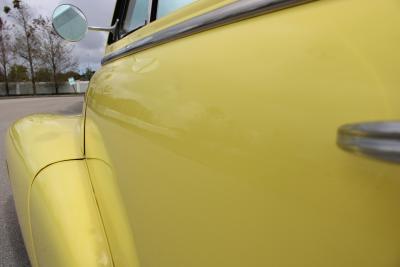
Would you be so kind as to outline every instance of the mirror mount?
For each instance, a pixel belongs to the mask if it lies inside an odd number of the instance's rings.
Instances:
[[[119,19],[117,19],[113,26],[109,27],[100,27],[88,26],[88,30],[95,31],[109,32],[113,34],[115,37],[115,35],[119,21]]]

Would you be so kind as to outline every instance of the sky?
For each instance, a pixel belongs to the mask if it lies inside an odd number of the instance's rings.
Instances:
[[[109,26],[111,22],[116,0],[69,0],[65,1],[59,0],[25,0],[25,2],[29,4],[38,15],[51,16],[55,8],[60,4],[73,4],[80,8],[85,14],[88,20],[89,26]],[[80,63],[80,70],[83,70],[89,67],[96,70],[100,67],[100,61],[104,54],[107,36],[109,36],[105,33],[99,32],[88,32],[87,36],[81,41],[75,44],[74,52],[74,56],[78,58]],[[0,11],[2,12],[4,5],[11,5],[12,0],[0,0]]]

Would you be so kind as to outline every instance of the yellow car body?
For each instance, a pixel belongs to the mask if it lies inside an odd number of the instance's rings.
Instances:
[[[395,120],[400,118],[400,52],[400,4],[398,0],[375,1],[353,0],[289,1],[242,0],[238,1],[199,0],[143,27],[108,46],[102,66],[91,80],[82,116],[74,118],[42,115],[25,118],[11,127],[7,140],[7,161],[23,237],[33,266],[119,266],[168,267],[277,266],[394,267],[400,265],[400,167],[395,164],[359,157],[343,151],[335,144],[339,126],[354,122]],[[224,20],[192,31],[193,23],[210,18],[210,14],[219,14]],[[223,17],[228,12],[248,8],[246,13]],[[251,9],[259,3],[260,9]]]

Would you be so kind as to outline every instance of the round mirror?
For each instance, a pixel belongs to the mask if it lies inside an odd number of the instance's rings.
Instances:
[[[52,18],[53,25],[54,29],[60,37],[68,41],[75,42],[82,40],[85,36],[88,29],[88,25],[87,20],[83,12],[78,8],[72,5],[64,4],[57,7],[54,12]]]

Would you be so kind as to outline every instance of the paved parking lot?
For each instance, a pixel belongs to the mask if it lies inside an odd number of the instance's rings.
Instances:
[[[81,113],[83,102],[83,97],[77,97],[50,97],[34,98],[12,99],[0,99],[0,267],[21,267],[30,266],[23,242],[18,224],[14,205],[10,185],[8,179],[5,165],[4,144],[5,133],[10,124],[14,121],[29,114],[40,113],[75,114]]]

